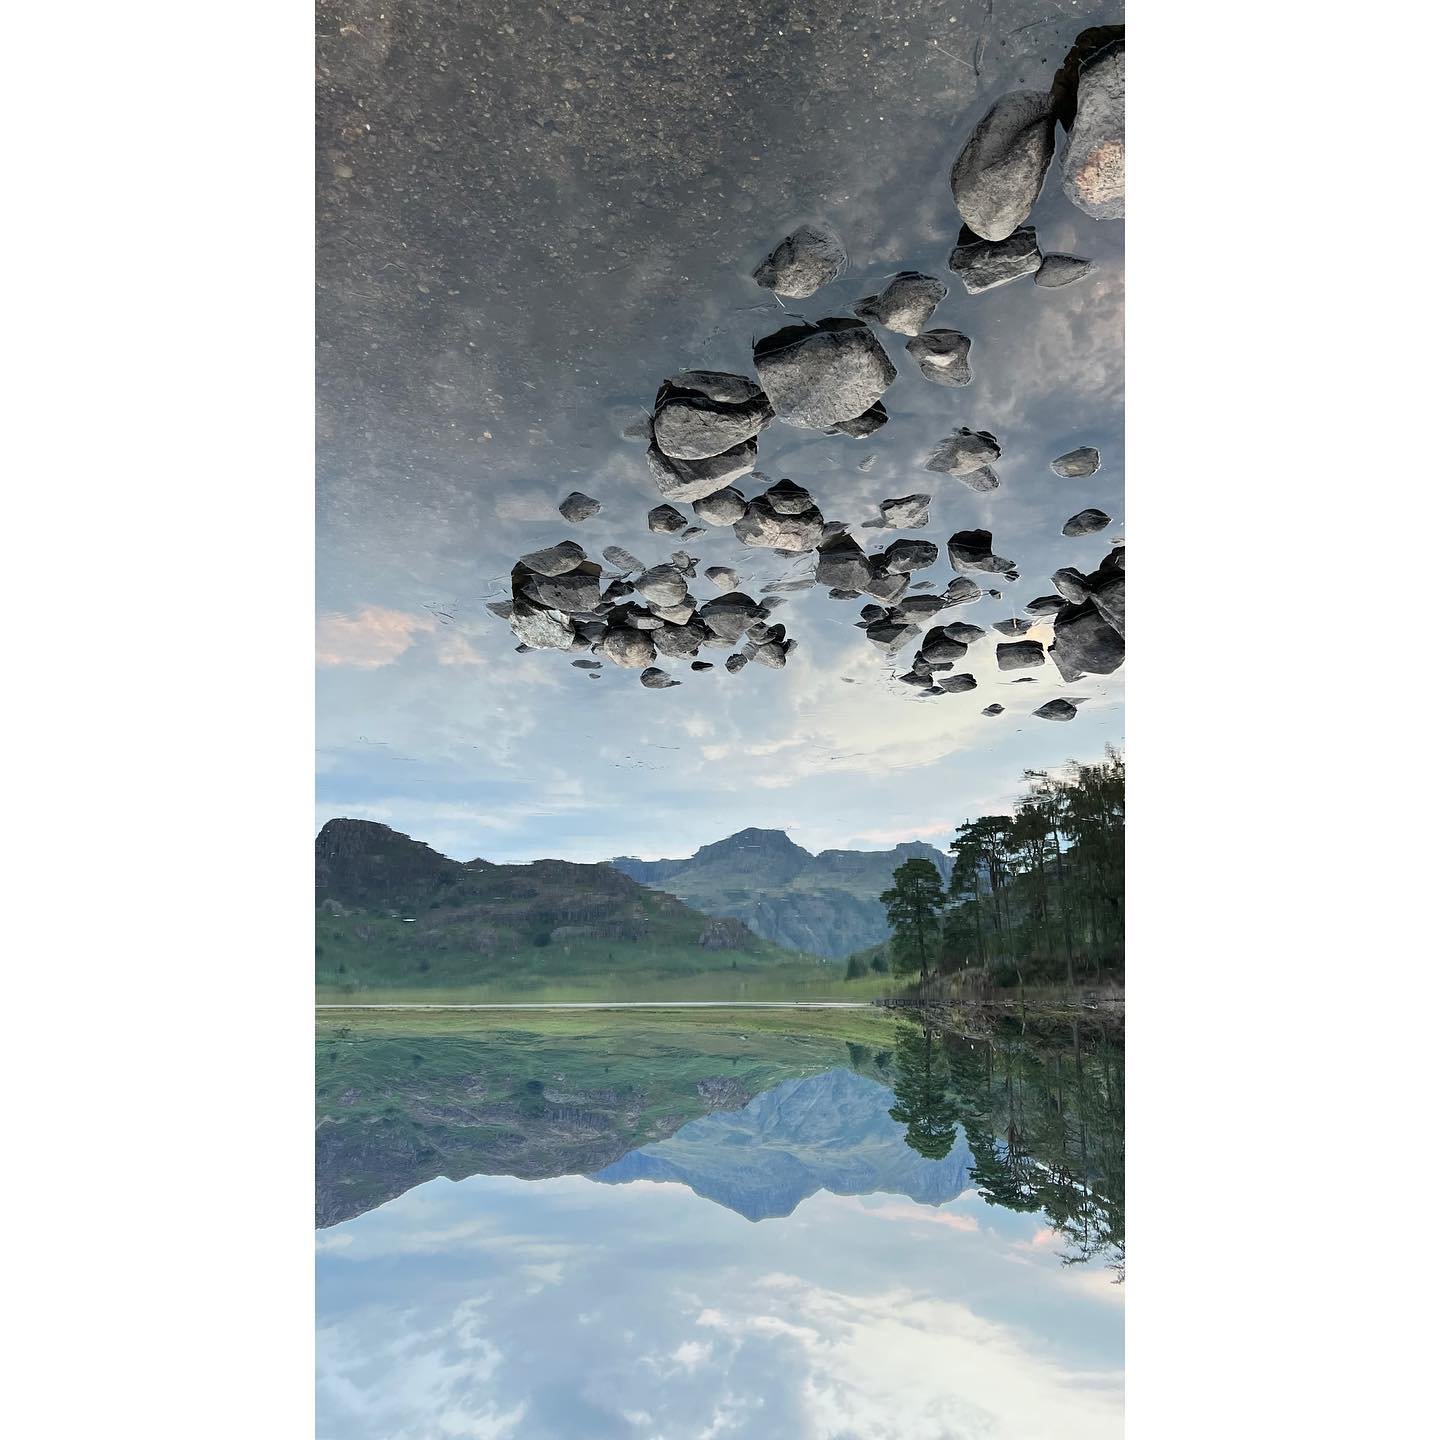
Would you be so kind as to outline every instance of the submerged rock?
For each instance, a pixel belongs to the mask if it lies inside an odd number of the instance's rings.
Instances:
[[[1105,512],[1092,507],[1081,511],[1068,519],[1062,527],[1062,535],[1069,537],[1087,536],[1102,530],[1111,523],[1111,518]]]
[[[603,669],[603,665],[599,662],[586,659],[578,659],[571,662],[573,667],[584,670],[598,670]]]
[[[1094,272],[1097,267],[1095,260],[1055,253],[1045,255],[1035,277],[1036,285],[1046,288],[1060,288],[1084,279]]]
[[[552,577],[567,573],[586,561],[586,551],[575,542],[565,541],[557,545],[532,552],[520,557],[520,564],[539,575]]]
[[[726,644],[735,644],[755,618],[762,613],[752,598],[743,592],[736,591],[712,598],[697,610],[698,617],[708,631]]]
[[[965,622],[953,621],[941,627],[943,634],[951,639],[968,645],[984,638],[986,632],[982,627]]]
[[[857,316],[874,321],[894,332],[915,337],[928,322],[937,306],[948,295],[948,286],[939,279],[913,271],[903,271],[895,276],[880,293],[863,297],[854,307]]]
[[[954,569],[1003,574],[1013,568],[1013,561],[994,555],[992,548],[993,536],[988,530],[957,531],[946,543],[950,562]]]
[[[968,604],[978,602],[982,597],[982,590],[978,584],[966,576],[960,576],[950,582],[945,592],[947,600],[952,604]]]
[[[823,538],[824,522],[820,512],[812,505],[808,510],[792,514],[780,514],[766,495],[761,495],[747,505],[745,513],[733,528],[735,536],[745,545],[771,549],[787,553],[799,553],[815,548]]]
[[[779,419],[797,427],[823,430],[860,417],[879,401],[897,373],[868,326],[858,319],[834,318],[788,326],[755,343],[754,362],[761,381]]]
[[[1056,590],[1066,603],[1077,605],[1083,604],[1089,595],[1089,587],[1086,577],[1072,567],[1064,567],[1053,574],[1051,578]]]
[[[788,479],[781,479],[769,487],[764,493],[764,497],[777,514],[791,516],[803,514],[816,508],[809,492]]]
[[[713,663],[696,660],[691,663],[690,668],[693,672],[702,673],[714,669]]]
[[[977,689],[977,682],[973,674],[963,673],[958,675],[938,677],[935,682],[941,690],[947,693],[961,693]]]
[[[1055,118],[1049,93],[1022,89],[1000,97],[979,122],[952,165],[951,184],[955,204],[969,229],[976,235],[991,242],[1005,240],[1026,220],[1039,196],[1054,150]]]
[[[602,648],[607,658],[622,668],[642,669],[652,663],[657,653],[650,632],[626,627],[610,629],[602,643]]]
[[[602,557],[618,571],[623,575],[643,568],[642,562],[625,549],[617,545],[613,545],[603,548]]]
[[[747,501],[738,489],[727,487],[693,502],[692,508],[696,517],[707,525],[720,526],[730,526],[743,515]]]
[[[903,529],[925,527],[929,521],[928,509],[932,498],[929,494],[912,494],[903,497],[884,499],[880,505],[881,518],[885,527]]]
[[[847,257],[842,242],[832,232],[817,226],[802,224],[778,244],[751,274],[757,283],[776,294],[792,298],[806,298],[835,279],[845,266]]]
[[[748,662],[748,657],[743,654],[737,653],[728,656],[725,662],[725,668],[728,672],[733,674],[743,669]]]
[[[651,633],[652,638],[657,652],[673,658],[693,657],[708,636],[704,626],[695,620],[688,618],[686,622],[675,624],[667,623]]]
[[[999,704],[993,703],[983,709],[980,713],[984,715],[992,717],[1000,715],[1004,712],[1004,707]]]
[[[672,564],[662,564],[642,572],[634,582],[635,589],[642,597],[653,605],[664,607],[679,605],[686,598],[687,590],[685,579]]]
[[[651,533],[670,534],[678,534],[688,527],[684,516],[671,505],[661,505],[650,510],[647,515],[647,526]]]
[[[1125,207],[1125,77],[1124,44],[1121,39],[1080,64],[1075,117],[1060,163],[1062,185],[1067,196],[1080,210],[1096,219],[1124,219]]]
[[[566,496],[557,507],[562,517],[572,523],[580,523],[600,512],[602,507],[600,502],[580,492],[575,491]]]
[[[656,396],[654,422],[654,442],[664,454],[675,459],[694,460],[716,456],[757,436],[773,420],[774,411],[760,386],[746,376],[702,370],[682,372],[664,381]]]
[[[852,438],[866,438],[876,432],[888,422],[888,414],[883,403],[877,402],[852,420],[839,422],[824,433],[831,434],[844,434]]]
[[[658,491],[668,501],[694,502],[726,488],[733,481],[753,472],[758,456],[757,442],[751,437],[716,455],[692,460],[671,458],[653,442],[647,452],[647,464]]]
[[[900,539],[895,541],[882,552],[880,561],[884,568],[893,573],[908,573],[927,568],[936,563],[939,554],[938,547],[928,540]]]
[[[1050,467],[1055,474],[1062,478],[1085,478],[1097,472],[1100,467],[1100,458],[1098,450],[1094,447],[1084,446],[1068,452],[1052,460]]]
[[[592,612],[600,602],[600,566],[591,562],[586,562],[563,574],[552,576],[534,574],[523,583],[523,595],[541,607],[571,615]]]
[[[819,547],[815,576],[817,583],[833,589],[850,592],[860,592],[872,577],[871,563],[860,546],[847,534],[826,539]]]
[[[937,445],[924,467],[933,473],[946,474],[960,478],[982,469],[1001,455],[1001,447],[993,434],[963,427],[956,430]]]
[[[733,568],[724,566],[711,566],[706,569],[704,573],[707,579],[720,590],[726,592],[734,590],[739,582],[738,574]]]
[[[968,226],[962,228],[948,262],[949,268],[959,275],[968,294],[979,294],[1038,271],[1042,261],[1034,227],[1022,226],[1004,240],[993,242],[976,235]]]
[[[1001,672],[1044,665],[1045,652],[1039,641],[1021,640],[1011,643],[998,643],[996,647],[996,660]]]
[[[1103,618],[1092,601],[1087,600],[1084,604],[1068,608],[1056,616],[1054,622],[1054,638],[1048,653],[1065,680],[1074,681],[1088,674],[1110,674],[1124,662],[1124,637]]]
[[[1024,636],[1034,622],[1030,619],[1012,618],[995,624],[992,628],[999,633],[1008,637],[1015,637]]]
[[[518,598],[513,603],[509,624],[513,634],[525,646],[533,650],[546,649],[571,650],[576,635],[567,616]]]
[[[915,359],[923,377],[933,383],[953,387],[968,385],[972,378],[968,358],[971,347],[971,340],[960,331],[944,328],[936,328],[921,332],[908,341],[905,348]]]
[[[1071,603],[1065,598],[1057,594],[1037,597],[1026,604],[1024,608],[1031,614],[1038,617],[1052,615],[1065,608],[1067,603]]]
[[[661,689],[670,688],[681,683],[675,680],[666,672],[657,668],[652,667],[644,669],[640,677],[641,684],[650,689]]]
[[[1032,712],[1036,717],[1052,721],[1068,721],[1073,720],[1078,712],[1074,704],[1064,698],[1058,698],[1047,702]]]

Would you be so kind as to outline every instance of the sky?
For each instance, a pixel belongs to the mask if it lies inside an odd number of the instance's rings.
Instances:
[[[1123,736],[1123,671],[1065,686],[1051,665],[1020,686],[997,672],[989,640],[965,657],[977,691],[921,700],[853,624],[862,602],[833,602],[819,589],[789,594],[776,616],[798,643],[785,669],[695,674],[672,662],[679,687],[653,692],[609,665],[592,680],[558,652],[517,655],[509,629],[488,612],[518,554],[570,538],[594,555],[614,543],[655,564],[681,545],[705,565],[735,565],[749,594],[805,566],[740,544],[724,529],[685,541],[647,533],[644,514],[659,502],[639,443],[622,437],[668,374],[699,367],[751,373],[751,341],[790,321],[748,272],[800,220],[823,222],[846,242],[847,271],[788,315],[841,315],[898,269],[919,268],[951,285],[932,322],[970,335],[973,384],[956,390],[925,383],[893,333],[875,329],[900,374],[885,397],[891,423],[865,441],[774,425],[760,435],[760,472],[797,481],[872,550],[903,533],[935,541],[943,558],[920,578],[949,582],[943,542],[955,529],[987,528],[1023,575],[1004,595],[944,613],[986,627],[1021,613],[1061,564],[1091,570],[1124,531],[1122,224],[1093,221],[1067,203],[1053,174],[1032,217],[1043,249],[1095,257],[1098,273],[1061,291],[1023,281],[971,298],[944,266],[960,222],[948,189],[948,168],[976,120],[1007,89],[1044,88],[1078,30],[1121,18],[1113,6],[1026,3],[729,6],[561,7],[423,3],[398,12],[356,2],[326,6],[320,46],[318,281],[317,823],[341,815],[382,821],[463,860],[682,855],[745,826],[783,828],[810,850],[946,840],[963,819],[1010,806],[1024,770],[1092,758]],[[959,424],[998,435],[1001,489],[983,497],[922,467],[932,447]],[[859,529],[885,496],[932,493],[930,525],[911,533]],[[1057,480],[1047,462],[1082,443],[1098,447],[1104,468],[1088,480]],[[1062,521],[1090,505],[1114,517],[1104,534],[1065,540]],[[603,502],[599,516],[573,527],[554,508],[574,488]],[[1029,712],[1057,694],[1087,698],[1070,724],[1039,721]]]
[[[821,1190],[784,1219],[750,1222],[674,1183],[597,1184],[581,1176],[538,1181],[476,1175],[459,1183],[438,1179],[318,1236],[318,1435],[324,1440],[401,1435],[503,1437],[793,1436],[816,1440],[1043,1440],[1098,1440],[1122,1434],[1123,1290],[1099,1264],[1064,1266],[1045,1219],[986,1205],[973,1189],[935,1207],[894,1195],[837,1196]]]

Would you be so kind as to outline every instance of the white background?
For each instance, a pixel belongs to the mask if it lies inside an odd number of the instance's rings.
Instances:
[[[242,7],[80,5],[8,16],[5,457],[6,724],[5,1225],[10,1434],[303,1437],[311,1417],[312,25],[302,5]],[[1433,25],[1395,8],[1133,2],[1130,7],[1128,523],[1136,597],[1130,634],[1129,1405],[1133,1437],[1420,1435],[1432,1427],[1434,1118],[1433,449],[1435,264],[1421,220],[1432,190]]]

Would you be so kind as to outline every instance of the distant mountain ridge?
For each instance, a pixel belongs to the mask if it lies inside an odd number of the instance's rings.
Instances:
[[[621,855],[608,862],[617,870],[644,885],[672,894],[704,913],[742,920],[755,934],[783,946],[838,959],[889,939],[890,930],[879,895],[893,883],[893,871],[911,857],[931,860],[948,883],[951,858],[924,841],[903,842],[886,851],[828,849],[814,855],[791,840],[784,831],[749,828],[699,849],[689,859],[642,860]]]
[[[814,958],[785,953],[734,918],[707,914],[665,892],[643,886],[611,866],[546,859],[523,865],[495,864],[482,859],[460,863],[381,823],[335,818],[324,825],[315,843],[316,982],[329,987],[490,983],[542,984],[554,978],[607,972],[673,976],[718,969],[771,970],[777,965],[816,965]]]

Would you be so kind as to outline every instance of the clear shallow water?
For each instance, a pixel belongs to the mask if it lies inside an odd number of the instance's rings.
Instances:
[[[998,1029],[941,1035],[871,1012],[720,1012],[687,1015],[321,1016],[317,1033],[319,1435],[652,1436],[1118,1436],[1121,1432],[1123,1209],[1123,1045],[1114,1034]]]

